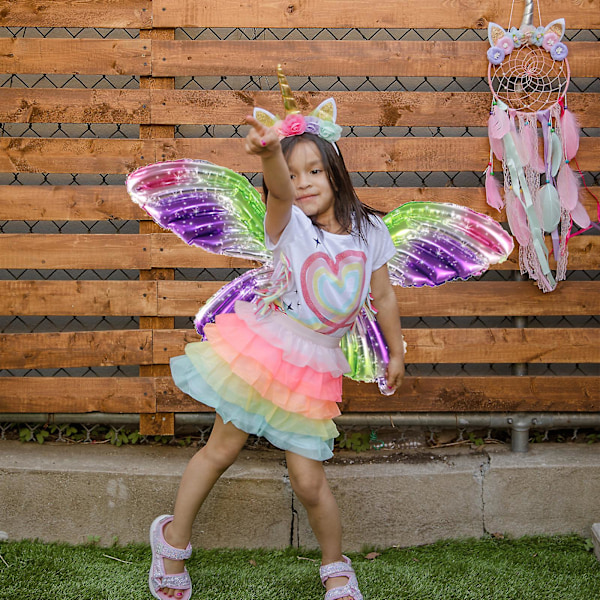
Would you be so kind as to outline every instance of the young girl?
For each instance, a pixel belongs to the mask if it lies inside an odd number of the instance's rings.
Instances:
[[[217,415],[209,441],[188,463],[177,495],[174,516],[164,515],[155,519],[151,529],[153,558],[149,586],[154,597],[187,600],[191,595],[191,583],[183,562],[191,555],[190,538],[193,521],[214,484],[237,457],[249,434],[261,435],[285,451],[291,486],[304,506],[322,552],[321,578],[327,590],[325,600],[363,600],[349,559],[342,555],[340,515],[320,462],[332,456],[333,440],[338,434],[332,419],[339,414],[342,375],[350,369],[338,343],[352,325],[370,291],[377,311],[377,318],[388,344],[390,358],[386,375],[389,388],[400,385],[404,372],[403,347],[399,315],[386,264],[396,250],[383,222],[357,199],[342,157],[334,144],[317,134],[286,132],[248,117],[251,129],[246,138],[246,151],[262,159],[267,206],[264,226],[267,247],[273,251],[275,273],[282,270],[290,279],[285,292],[269,306],[266,315],[258,314],[256,305],[238,301],[234,313],[218,316],[215,323],[204,328],[207,341],[187,345],[185,355],[171,360],[174,381],[183,391],[216,409]]]

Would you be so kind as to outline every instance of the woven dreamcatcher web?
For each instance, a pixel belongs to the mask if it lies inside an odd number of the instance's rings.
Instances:
[[[557,282],[565,278],[567,262],[567,239],[572,220],[581,227],[589,226],[589,218],[578,197],[578,180],[568,164],[577,152],[579,141],[579,128],[575,118],[567,109],[566,94],[570,79],[567,46],[562,43],[565,27],[564,19],[558,19],[545,26],[533,26],[533,0],[527,0],[520,28],[510,27],[506,30],[496,23],[489,23],[488,81],[493,98],[488,125],[491,152],[486,174],[486,195],[488,203],[499,210],[506,204],[507,217],[511,231],[520,244],[519,257],[521,272],[527,273],[545,293],[554,290]],[[504,200],[500,192],[500,185],[493,176],[493,155],[502,162],[504,178]],[[545,243],[545,234],[550,234],[557,264],[555,276],[549,265],[549,252]]]

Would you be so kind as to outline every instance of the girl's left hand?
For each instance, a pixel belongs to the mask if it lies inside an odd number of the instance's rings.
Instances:
[[[386,371],[386,380],[389,388],[396,388],[400,386],[403,380],[405,371],[404,362],[404,356],[398,357],[391,356]]]

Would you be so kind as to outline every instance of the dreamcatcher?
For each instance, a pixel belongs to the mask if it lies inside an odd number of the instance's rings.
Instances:
[[[525,0],[525,10],[520,28],[512,27],[507,31],[495,23],[488,23],[488,37],[491,46],[487,53],[489,61],[488,80],[493,97],[488,126],[490,145],[490,158],[486,172],[486,195],[488,204],[499,210],[506,204],[506,212],[511,231],[520,244],[519,257],[521,272],[529,275],[545,293],[555,289],[557,282],[565,278],[567,263],[567,241],[572,221],[584,229],[591,224],[585,209],[579,200],[579,180],[568,164],[576,154],[579,144],[579,127],[573,114],[567,109],[566,94],[570,78],[567,47],[562,41],[565,28],[565,19],[558,19],[543,27],[533,27],[533,0]],[[493,176],[493,155],[502,162],[504,177],[504,202],[501,195],[499,183]],[[545,233],[551,234],[553,250],[557,263],[556,276],[550,270]],[[538,121],[541,126],[541,136],[538,135]],[[541,139],[541,155],[538,145]]]
[[[285,269],[272,270],[272,253],[265,247],[263,223],[266,209],[258,192],[245,177],[226,168],[201,160],[184,159],[148,165],[130,174],[126,183],[128,193],[159,225],[172,231],[188,244],[215,253],[262,262],[263,266],[248,271],[223,287],[200,309],[195,319],[196,330],[203,336],[205,324],[215,321],[215,315],[232,312],[238,299],[267,306],[283,292],[287,285],[289,274]],[[392,283],[406,287],[437,286],[447,281],[462,280],[483,273],[492,264],[503,262],[513,249],[512,239],[495,220],[462,206],[428,202],[411,202],[397,208],[383,218],[396,247],[396,254],[388,263]],[[387,346],[375,319],[373,308],[367,300],[354,326],[342,339],[341,345],[352,371],[346,375],[358,381],[377,382],[382,393],[392,394],[385,381],[385,371],[388,360]],[[297,109],[284,76],[280,73],[280,82],[287,114],[283,120],[261,109],[254,110],[267,115],[270,126],[277,127],[282,138],[310,130],[334,144],[342,130],[335,123],[336,111],[334,99],[327,100],[307,117],[302,116]]]

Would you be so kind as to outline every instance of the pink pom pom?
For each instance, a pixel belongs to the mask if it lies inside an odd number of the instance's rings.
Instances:
[[[578,178],[569,166],[565,163],[563,163],[560,169],[557,179],[557,187],[561,206],[570,212],[574,209],[578,201],[580,183]]]
[[[567,160],[571,160],[577,153],[579,145],[580,131],[580,127],[576,117],[567,109],[565,109],[561,117],[561,129],[564,153]]]
[[[491,174],[489,169],[488,169],[485,180],[486,202],[492,207],[500,211],[504,206],[504,202],[501,195],[500,189],[500,185],[497,179]]]
[[[575,207],[571,212],[571,216],[573,220],[580,228],[585,229],[591,226],[591,220],[584,206],[578,201]]]
[[[507,217],[512,234],[516,237],[518,242],[523,246],[527,246],[530,240],[530,232],[527,221],[527,217],[523,207],[520,201],[512,192],[506,199],[506,211]]]

